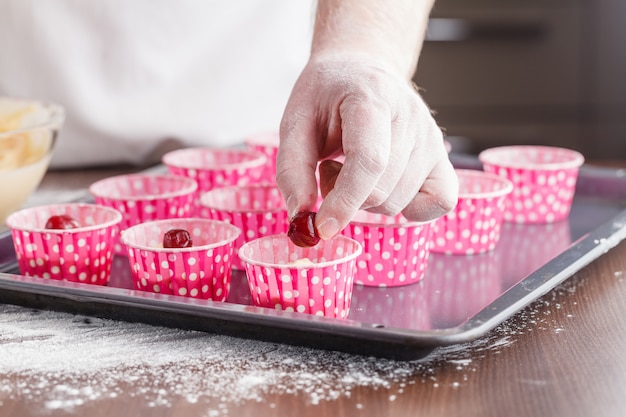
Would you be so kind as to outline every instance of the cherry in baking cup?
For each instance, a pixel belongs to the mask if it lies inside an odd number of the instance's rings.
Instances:
[[[433,230],[431,251],[438,253],[470,255],[493,250],[500,239],[500,234],[503,218],[506,198],[513,190],[512,182],[495,174],[482,171],[457,169],[456,173],[459,180],[459,193],[458,202],[454,210],[439,218],[433,223]]]
[[[352,296],[354,277],[356,270],[356,258],[362,253],[361,245],[355,240],[339,235],[329,240],[321,241],[313,247],[297,247],[285,234],[262,237],[246,243],[240,248],[239,255],[244,265],[251,294],[254,305],[269,308],[335,318],[344,318],[348,315]]]
[[[232,258],[235,239],[240,235],[240,229],[230,224],[214,220],[197,218],[185,218],[183,219],[157,220],[142,223],[131,227],[122,232],[121,241],[127,248],[130,265],[136,289],[155,293],[170,294],[187,297],[223,301],[227,298],[230,289],[232,270]],[[185,248],[163,248],[162,243],[164,234],[171,229],[186,229],[193,239],[193,246]]]
[[[246,149],[265,155],[267,160],[262,178],[262,180],[271,184],[275,183],[276,171],[276,159],[280,140],[278,131],[271,131],[267,132],[263,132],[251,135],[245,138],[244,142]]]
[[[391,216],[360,211],[342,232],[346,236],[353,238],[363,245],[363,255],[358,260],[357,264],[358,270],[355,283],[362,285],[380,287],[392,287],[413,284],[419,282],[424,276],[430,252],[432,228],[432,222],[410,222],[401,215]]]
[[[147,221],[171,218],[177,218],[190,217],[194,206],[194,201],[197,184],[195,180],[187,177],[164,174],[165,175],[149,174],[128,174],[105,178],[90,185],[89,190],[96,203],[114,208],[122,213],[123,218],[119,230],[124,230],[131,226]],[[118,240],[115,245],[115,254],[126,254],[126,249]]]
[[[519,146],[504,146],[487,149],[481,152],[478,157],[485,171],[494,173],[507,178],[513,182],[514,186],[513,192],[507,197],[504,217],[505,221],[525,224],[532,223],[551,223],[567,218],[570,212],[579,170],[584,161],[583,155],[573,150],[556,147],[523,145]]]
[[[260,153],[244,149],[229,148],[225,149],[201,148],[188,148],[171,151],[162,157],[163,164],[167,166],[170,173],[192,178],[198,183],[198,192],[196,196],[199,200],[201,192],[208,191],[216,187],[236,185],[241,186],[261,182],[267,160],[266,156]]]
[[[16,255],[21,273],[28,276],[100,285],[107,285],[111,272],[114,244],[118,236],[122,215],[117,210],[96,204],[72,203],[68,204],[57,204],[26,208],[14,213],[7,218],[6,223],[11,230]],[[47,221],[52,215],[68,215],[77,221],[81,227],[70,229],[45,229]]]
[[[200,201],[200,213],[201,217],[225,221],[234,225],[241,229],[242,233],[235,241],[235,251],[232,268],[244,270],[244,267],[239,258],[238,253],[239,248],[246,242],[259,237],[284,233],[288,232],[289,222],[288,215],[284,200],[278,188],[274,185],[262,184],[257,185],[224,187],[214,189],[202,194]]]

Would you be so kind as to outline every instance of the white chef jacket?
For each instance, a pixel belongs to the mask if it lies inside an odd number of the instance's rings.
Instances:
[[[1,0],[0,5],[0,95],[36,98],[57,102],[66,108],[66,122],[55,150],[52,167],[64,167],[119,163],[143,164],[166,144],[225,146],[241,143],[246,136],[261,131],[276,130],[290,92],[309,55],[315,5],[309,0]]]

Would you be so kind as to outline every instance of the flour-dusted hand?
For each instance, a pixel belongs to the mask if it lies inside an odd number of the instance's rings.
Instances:
[[[318,5],[318,14],[311,58],[294,87],[281,124],[281,141],[277,161],[277,182],[287,202],[290,215],[313,208],[317,200],[317,186],[315,173],[318,161],[341,154],[345,155],[343,165],[336,162],[326,161],[320,165],[322,192],[326,195],[317,215],[316,224],[321,237],[327,239],[346,226],[360,208],[393,216],[401,212],[410,220],[425,221],[441,216],[454,207],[458,193],[458,182],[445,148],[442,134],[429,109],[410,82],[424,34],[415,27],[427,17],[423,2],[401,1],[393,11],[381,10],[377,14],[364,4],[370,2],[321,0]],[[383,7],[371,4],[374,9]]]

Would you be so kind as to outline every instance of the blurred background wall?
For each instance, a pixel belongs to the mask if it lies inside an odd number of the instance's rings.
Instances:
[[[543,144],[569,147],[580,151],[589,159],[626,159],[626,0],[437,0],[430,20],[428,35],[414,80],[423,90],[423,97],[437,113],[437,119],[457,151],[476,153],[487,147],[512,144]]]

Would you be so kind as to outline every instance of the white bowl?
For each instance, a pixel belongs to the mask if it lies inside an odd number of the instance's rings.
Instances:
[[[8,215],[20,208],[40,183],[48,168],[57,136],[63,125],[65,118],[64,108],[56,104],[42,101],[5,97],[0,97],[0,186],[3,196],[0,200],[0,222],[4,223]]]

